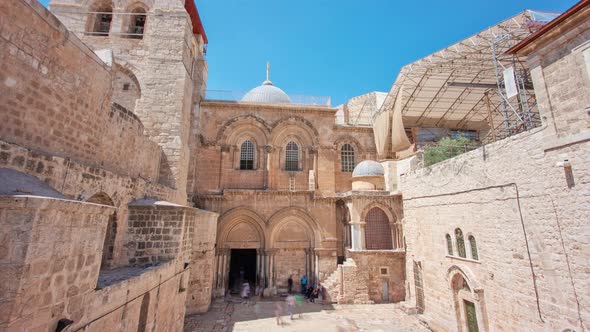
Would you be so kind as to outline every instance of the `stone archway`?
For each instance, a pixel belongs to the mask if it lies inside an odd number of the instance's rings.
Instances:
[[[216,255],[216,271],[214,279],[214,286],[216,295],[224,295],[227,290],[236,292],[241,284],[247,280],[253,287],[266,285],[264,270],[264,249],[266,241],[264,220],[253,211],[247,208],[236,208],[225,213],[219,218]]]
[[[292,274],[294,283],[294,289],[300,288],[300,280],[303,275],[306,275],[311,285],[318,279],[318,270],[319,259],[315,251],[315,249],[321,238],[319,228],[314,220],[304,211],[298,208],[286,208],[274,214],[269,221],[267,231],[269,241],[267,245],[268,263],[267,275],[269,276],[269,287],[274,291],[287,291],[287,278]]]
[[[462,332],[466,332],[487,331],[487,318],[483,293],[483,289],[479,287],[472,274],[468,269],[453,266],[448,271],[450,285],[457,326],[457,331]]]

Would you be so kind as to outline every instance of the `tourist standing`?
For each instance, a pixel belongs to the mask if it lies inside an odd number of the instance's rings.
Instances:
[[[288,294],[291,294],[292,293],[292,289],[293,283],[292,275],[289,275],[288,282]]]
[[[301,293],[304,294],[305,294],[306,288],[307,290],[307,285],[308,281],[306,275],[303,275],[301,279]]]

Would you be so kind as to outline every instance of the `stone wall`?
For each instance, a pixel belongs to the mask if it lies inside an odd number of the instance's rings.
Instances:
[[[351,251],[351,255],[359,271],[363,271],[368,274],[368,278],[362,278],[361,283],[367,287],[369,299],[375,303],[392,302],[399,302],[405,300],[405,280],[406,276],[405,269],[405,254],[402,250],[392,251],[379,250],[377,251]],[[388,294],[384,297],[384,283],[387,283]],[[356,280],[349,282],[360,282]]]
[[[539,108],[546,123],[550,123],[548,130],[555,139],[561,140],[562,145],[575,137],[588,139],[588,130],[590,123],[588,112],[590,108],[590,96],[588,92],[590,88],[590,38],[590,6],[585,5],[578,13],[537,39],[521,52],[527,55]]]
[[[173,262],[169,262],[156,267],[140,271],[140,274],[126,278],[107,287],[94,291],[86,296],[83,301],[84,315],[73,323],[71,330],[83,329],[85,331],[113,331],[117,330],[132,331],[182,331],[185,312],[184,302],[187,296],[186,287],[189,271],[183,269]]]
[[[173,259],[181,254],[183,234],[183,230],[194,229],[192,225],[187,221],[185,225],[185,212],[183,208],[179,206],[165,205],[157,206],[151,205],[139,205],[142,203],[132,203],[129,207],[129,212],[128,225],[125,243],[129,264],[134,265],[148,265]]]
[[[117,207],[117,229],[114,250],[113,265],[128,264],[127,260],[122,253],[123,240],[127,227],[127,204],[132,200],[146,196],[157,197],[171,201],[179,201],[177,193],[171,189],[145,180],[145,179],[128,177],[76,162],[67,158],[53,156],[41,152],[37,152],[12,144],[7,143],[0,140],[0,167],[5,167],[17,170],[34,176],[56,189],[67,197],[73,199],[86,200],[98,194],[107,195],[112,201],[113,206]]]
[[[539,329],[562,330],[566,328],[579,329],[580,320],[589,321],[588,297],[590,285],[586,279],[588,243],[588,231],[585,222],[590,214],[588,183],[590,176],[587,168],[590,144],[586,142],[554,150],[543,150],[546,141],[543,128],[534,132],[529,132],[494,143],[422,170],[412,172],[402,177],[401,184],[404,197],[404,230],[408,254],[406,271],[413,271],[413,262],[422,263],[425,306],[424,315],[441,330],[455,330],[457,326],[450,283],[456,270],[460,270],[470,287],[480,292],[478,306],[485,309],[489,325],[479,328],[492,330],[515,329]],[[455,228],[462,228],[466,245],[469,234],[475,236],[479,260],[448,255],[445,235],[450,233],[456,246]],[[561,154],[567,154],[571,163],[575,185],[569,188],[564,167],[556,166]],[[411,302],[416,300],[414,278],[410,275],[408,280]]]
[[[206,312],[209,308],[212,296],[213,284],[213,280],[215,272],[215,250],[217,230],[217,214],[201,210],[196,213],[198,219],[194,223],[195,230],[192,239],[190,267],[191,271],[188,287],[188,294],[186,303],[187,309],[187,314]]]
[[[4,19],[0,28],[0,53],[3,69],[0,74],[0,106],[3,110],[1,120],[4,124],[0,129],[0,137],[9,142],[57,156],[66,157],[124,175],[157,181],[159,169],[159,147],[143,135],[143,127],[137,118],[128,116],[119,108],[111,108],[111,90],[112,74],[110,68],[72,34],[51,14],[37,2],[11,1],[3,3],[1,9]]]
[[[427,168],[411,172],[401,177],[401,189],[404,195],[405,231],[408,254],[406,267],[417,276],[408,278],[408,288],[411,300],[424,314],[436,330],[461,330],[464,325],[463,309],[455,305],[460,293],[468,295],[475,304],[480,330],[583,330],[590,319],[590,283],[587,278],[590,235],[586,221],[590,215],[590,173],[588,168],[590,145],[587,90],[590,85],[590,77],[585,54],[588,50],[590,5],[536,39],[521,52],[528,55],[535,91],[543,121],[542,127],[488,145]],[[465,254],[459,254],[461,233],[465,242]],[[476,245],[471,248],[469,236],[475,237]],[[422,280],[424,287],[417,287],[415,280]],[[451,253],[445,235],[449,234]]]
[[[86,313],[83,304],[85,299],[94,292],[101,262],[101,253],[108,219],[114,208],[101,205],[34,196],[1,196],[0,201],[0,236],[2,244],[0,258],[0,329],[20,330],[27,329],[54,330],[58,320],[62,318],[68,318],[78,322]]]

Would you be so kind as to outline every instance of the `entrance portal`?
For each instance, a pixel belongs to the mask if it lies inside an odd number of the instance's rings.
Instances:
[[[257,256],[256,249],[231,249],[231,253],[229,277],[229,288],[232,294],[240,293],[241,285],[246,282],[250,283],[251,289],[252,290],[256,287],[256,258]]]

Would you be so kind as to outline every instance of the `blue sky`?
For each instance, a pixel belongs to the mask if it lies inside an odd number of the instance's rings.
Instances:
[[[372,91],[388,91],[401,67],[488,27],[525,9],[549,10],[562,12],[576,3],[576,0],[452,0],[448,1],[346,0],[300,0],[296,1],[276,0],[196,0],[209,41],[207,59],[209,66],[208,89],[246,91],[264,81],[266,60],[271,61],[271,81],[288,93],[331,96],[333,106],[345,102],[348,98]]]
[[[401,67],[488,27],[525,9],[536,9],[562,12],[576,3],[575,0],[454,0],[447,1],[346,0],[195,0],[209,40],[207,59],[209,67],[208,89],[216,90],[247,91],[264,81],[266,60],[271,62],[271,81],[290,94],[331,96],[333,106],[345,102],[348,98],[372,91],[388,91]]]

